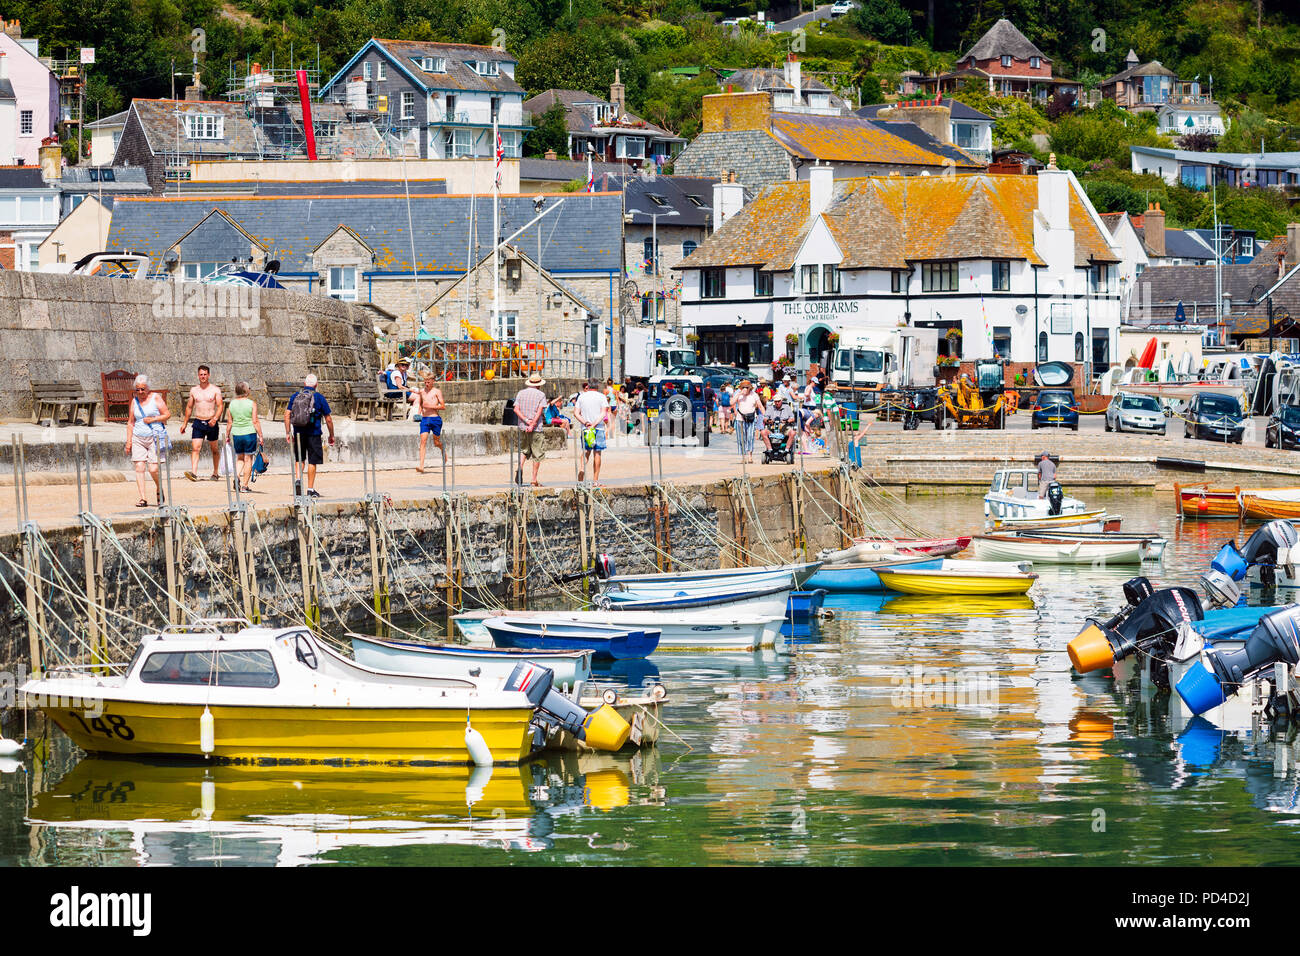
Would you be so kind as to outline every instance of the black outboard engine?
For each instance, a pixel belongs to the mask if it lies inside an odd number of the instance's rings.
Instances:
[[[1293,666],[1300,662],[1300,605],[1290,605],[1262,617],[1241,648],[1209,647],[1203,656],[1178,682],[1177,691],[1192,712],[1199,715],[1221,704],[1244,684],[1277,662]]]
[[[1049,514],[1053,516],[1060,515],[1064,496],[1063,489],[1059,482],[1053,481],[1048,485],[1047,494],[1047,499],[1049,506]]]
[[[1300,537],[1290,522],[1278,519],[1266,522],[1252,534],[1240,552],[1242,558],[1249,565],[1258,565],[1260,569],[1260,582],[1265,586],[1272,586],[1275,582],[1275,569],[1278,564],[1278,551],[1283,548],[1290,550],[1295,546]]]
[[[1181,623],[1201,620],[1203,616],[1202,604],[1195,591],[1182,587],[1153,590],[1145,577],[1137,577],[1125,583],[1124,592],[1129,604],[1106,621],[1088,618],[1085,627],[1067,646],[1074,669],[1081,674],[1107,667],[1139,650],[1156,655],[1162,649],[1171,650]]]
[[[608,580],[616,574],[616,566],[614,561],[607,553],[602,553],[595,557],[594,566],[594,570],[597,577],[602,580]]]
[[[595,711],[589,713],[565,696],[553,690],[554,671],[534,663],[522,662],[515,667],[504,686],[505,690],[523,692],[535,708],[537,719],[546,727],[558,726],[596,750],[618,751],[626,743],[632,727],[608,704],[604,704]]]

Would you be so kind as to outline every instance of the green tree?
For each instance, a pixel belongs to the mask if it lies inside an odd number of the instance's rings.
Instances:
[[[526,136],[524,147],[527,155],[533,157],[543,157],[547,151],[553,149],[559,158],[568,158],[568,133],[565,107],[557,100],[552,106],[539,116],[533,116],[534,129]]]
[[[902,43],[907,39],[910,23],[910,16],[900,5],[897,0],[860,0],[860,4],[851,15],[854,25],[864,33],[885,43]]]

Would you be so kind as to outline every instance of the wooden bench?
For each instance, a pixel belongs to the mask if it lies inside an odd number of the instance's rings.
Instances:
[[[288,410],[293,396],[304,386],[300,383],[294,382],[267,382],[266,387],[272,410],[271,419],[281,419]]]
[[[87,427],[94,427],[98,400],[86,397],[79,383],[74,380],[32,384],[33,403],[35,415],[34,421],[39,424],[48,413],[53,425],[57,426],[64,423],[59,417],[60,409],[66,408],[68,412],[67,422],[80,425],[80,414],[82,409],[87,410]]]
[[[352,416],[354,420],[377,420],[382,409],[384,421],[391,421],[396,408],[405,402],[401,399],[384,397],[381,393],[379,384],[374,381],[357,383],[348,383],[347,390],[352,403]]]

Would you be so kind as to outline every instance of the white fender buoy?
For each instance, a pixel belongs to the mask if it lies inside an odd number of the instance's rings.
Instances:
[[[200,718],[200,749],[205,754],[211,754],[215,748],[215,739],[214,718],[206,704],[205,709]]]
[[[467,719],[465,734],[465,742],[467,750],[472,761],[477,766],[490,766],[494,763],[493,756],[483,736],[475,730]]]
[[[0,736],[0,756],[13,756],[22,752],[22,745],[17,741]]]
[[[469,808],[483,799],[485,789],[493,776],[493,767],[489,765],[484,766],[480,765],[475,767],[471,772],[466,787],[466,803]]]
[[[0,757],[0,774],[13,773],[23,768],[22,761],[9,757]]]
[[[204,778],[201,782],[201,790],[200,809],[203,820],[211,820],[215,810],[215,802],[216,790],[214,780]]]

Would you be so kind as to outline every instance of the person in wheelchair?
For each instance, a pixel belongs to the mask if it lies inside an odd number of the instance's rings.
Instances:
[[[758,433],[765,447],[764,464],[779,458],[790,457],[789,452],[794,439],[795,429],[795,417],[792,409],[788,408],[783,397],[778,393],[773,398],[765,413],[762,427]],[[774,450],[773,436],[778,440],[778,446]]]

